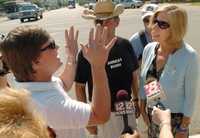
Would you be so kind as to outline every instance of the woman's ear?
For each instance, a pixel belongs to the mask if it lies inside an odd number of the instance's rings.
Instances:
[[[38,59],[34,61],[32,61],[32,66],[33,70],[37,70],[39,66],[40,63]]]
[[[120,22],[120,18],[116,18],[118,19],[115,19],[115,27],[119,27],[118,26]]]

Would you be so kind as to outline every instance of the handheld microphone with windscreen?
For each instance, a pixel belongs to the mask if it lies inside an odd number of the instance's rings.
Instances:
[[[116,115],[118,116],[122,116],[124,125],[124,128],[121,134],[127,134],[125,133],[133,134],[133,130],[132,130],[131,126],[128,125],[128,114],[133,114],[134,112],[134,108],[132,102],[129,101],[128,95],[127,91],[123,90],[119,90],[117,93],[116,97],[117,101],[115,104]]]
[[[147,99],[147,100],[149,103],[153,102],[157,104],[155,106],[163,110],[165,110],[166,109],[164,105],[159,101],[162,100],[166,99],[166,96],[159,82],[155,80],[149,83],[144,86],[145,92]]]

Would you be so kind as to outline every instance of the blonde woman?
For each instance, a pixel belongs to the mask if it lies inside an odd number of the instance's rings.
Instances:
[[[140,106],[142,115],[146,124],[147,124],[149,129],[148,134],[149,138],[157,138],[159,135],[159,127],[152,122],[151,116],[152,108],[156,103],[148,102],[145,94],[144,85],[148,83],[150,79],[151,81],[156,80],[162,86],[163,90],[166,95],[166,99],[161,99],[161,103],[167,108],[171,109],[171,122],[173,134],[176,138],[184,138],[188,137],[189,131],[189,126],[190,122],[194,109],[195,97],[197,92],[197,88],[199,76],[199,65],[197,52],[188,44],[183,41],[183,37],[185,36],[187,28],[187,14],[185,10],[175,5],[168,5],[159,8],[154,14],[152,18],[150,23],[151,31],[152,38],[155,42],[148,44],[145,48],[143,53],[142,66],[141,77],[140,90],[141,104]]]
[[[34,108],[31,104],[31,100],[27,91],[20,91],[14,90],[10,88],[4,88],[6,89],[1,89],[0,96],[0,137],[3,138],[53,138],[55,137],[50,137],[49,132],[45,123],[41,117],[35,112]]]

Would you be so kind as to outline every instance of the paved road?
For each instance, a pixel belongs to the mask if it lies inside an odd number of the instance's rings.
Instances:
[[[21,24],[19,20],[8,20],[4,18],[0,18],[0,32],[3,33],[8,33],[9,31],[17,26],[22,25],[27,25],[32,24],[41,26],[48,30],[57,43],[61,47],[59,52],[60,52],[62,60],[64,61],[65,60],[64,45],[64,28],[68,28],[72,25],[73,25],[78,29],[80,30],[79,41],[83,43],[86,43],[88,38],[88,32],[91,26],[93,26],[93,22],[91,21],[86,20],[82,19],[80,15],[83,9],[82,7],[79,7],[75,9],[70,9],[64,8],[52,11],[46,12],[44,14],[44,18],[41,20],[32,22],[22,23]],[[193,7],[188,4],[178,4],[183,7],[187,10],[188,14],[189,22],[188,32],[185,38],[186,42],[190,44],[200,53],[199,41],[200,35],[200,31],[199,27],[200,23],[200,7]],[[143,27],[140,16],[140,10],[142,9],[127,9],[121,17],[121,20],[120,25],[117,30],[117,34],[126,38],[129,38],[133,33],[138,31]],[[198,108],[198,112],[195,113],[194,118],[195,118],[192,124],[192,132],[199,132],[200,134],[200,119],[198,116],[200,113],[199,107],[197,108],[196,106],[196,111]],[[200,105],[200,102],[198,102],[197,106],[198,105]],[[70,93],[73,95],[73,92]],[[198,101],[200,101],[200,98],[197,99],[199,99]]]

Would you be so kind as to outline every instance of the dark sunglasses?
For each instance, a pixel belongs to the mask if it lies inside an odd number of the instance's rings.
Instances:
[[[41,52],[45,51],[49,49],[54,49],[58,47],[55,43],[55,41],[50,42],[46,47],[40,49]]]
[[[109,18],[105,20],[96,19],[94,22],[95,22],[95,25],[100,24],[102,26],[103,25],[103,21],[106,21],[112,19],[119,19],[119,16],[115,16],[111,18]]]
[[[149,21],[149,18],[144,18],[143,21],[145,23],[149,23],[150,19]]]
[[[165,21],[157,20],[157,19],[153,21],[153,24],[157,24],[160,29],[166,29],[170,27],[169,23],[168,23]]]

